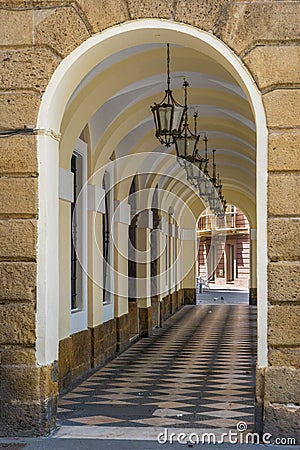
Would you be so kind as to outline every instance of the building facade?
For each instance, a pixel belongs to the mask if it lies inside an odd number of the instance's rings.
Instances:
[[[201,129],[207,132],[211,146],[220,149],[218,159],[226,200],[246,212],[252,232],[249,290],[257,300],[258,322],[256,403],[258,431],[297,436],[299,417],[299,235],[299,144],[299,1],[185,1],[168,2],[120,0],[110,1],[47,1],[7,0],[0,3],[1,63],[0,122],[1,134],[0,183],[1,188],[0,223],[1,232],[0,257],[1,435],[33,435],[47,433],[55,424],[58,393],[96,367],[126,348],[137,335],[144,336],[182,305],[195,302],[196,256],[196,225],[205,205],[190,188],[172,156],[159,150],[149,106],[160,99],[165,89],[165,43],[170,43],[172,51],[172,85],[177,96],[182,96],[181,83],[186,76],[190,83],[190,103],[203,119]]]
[[[225,214],[224,232],[226,236],[226,240],[221,248],[212,247],[212,229],[214,226],[214,215],[205,210],[201,215],[198,224],[197,236],[198,240],[198,266],[197,273],[205,282],[207,281],[211,286],[220,287],[249,289],[250,275],[250,262],[251,258],[250,251],[250,229],[248,220],[241,210],[233,205],[228,205]],[[220,253],[219,262],[217,259]]]

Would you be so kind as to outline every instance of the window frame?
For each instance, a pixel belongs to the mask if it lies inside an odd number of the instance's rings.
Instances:
[[[76,211],[78,211],[80,215],[80,221],[81,229],[77,235],[80,240],[79,249],[80,253],[79,257],[81,262],[81,295],[80,306],[75,309],[71,309],[72,296],[71,281],[71,266],[70,269],[70,335],[88,328],[88,282],[86,269],[88,262],[88,238],[87,234],[88,226],[88,207],[87,178],[87,166],[88,162],[87,157],[87,144],[79,139],[77,142],[72,155],[74,154],[79,156],[81,161],[81,167],[82,179],[81,181],[82,187],[80,195],[80,202],[76,204]],[[72,217],[70,213],[70,237],[72,240]],[[78,245],[75,246],[78,252]],[[71,256],[71,247],[70,249],[70,258]]]

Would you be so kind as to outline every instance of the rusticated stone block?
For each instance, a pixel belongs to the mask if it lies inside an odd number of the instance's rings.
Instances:
[[[102,324],[103,328],[104,337],[103,344],[103,352],[105,359],[106,360],[111,359],[116,353],[116,343],[117,339],[116,326],[116,319],[112,319],[112,320],[106,322]]]
[[[19,347],[13,346],[15,347],[3,347],[1,350],[1,364],[5,366],[10,366],[8,365],[16,366],[20,366],[24,365],[29,366],[36,366],[36,357],[34,348],[25,348]]]
[[[31,301],[35,301],[36,273],[36,263],[8,262],[2,262],[0,265],[0,301],[22,301],[26,300]]]
[[[181,288],[178,292],[178,298],[179,306],[182,306],[184,303],[184,290],[182,289]]]
[[[194,288],[184,288],[184,303],[185,305],[189,304],[196,304],[196,289]]]
[[[227,18],[226,12],[227,10],[228,0],[220,0],[216,2],[215,0],[189,0],[188,2],[185,0],[178,0],[176,4],[175,17],[176,21],[190,24],[207,31],[214,31],[217,35],[221,23]],[[169,5],[172,5],[171,1]]]
[[[36,337],[35,332],[35,312],[33,306],[26,304],[8,304],[0,306],[0,322],[2,325],[0,329],[0,344],[11,344],[34,345]]]
[[[300,4],[295,2],[258,2],[247,1],[243,2],[231,2],[227,12],[227,19],[222,28],[220,35],[221,39],[231,47],[238,55],[244,51],[251,48],[257,43],[261,43],[265,45],[269,42],[285,42],[297,39],[298,29],[298,19],[300,12]]]
[[[0,241],[0,257],[4,259],[17,259],[34,260],[36,257],[36,240],[37,234],[36,225],[36,221],[32,220],[0,220],[0,235],[3,237]]]
[[[290,440],[291,445],[299,444],[300,440],[300,433],[299,429],[300,417],[300,406],[273,404],[266,401],[264,412],[264,433],[270,433],[273,438],[280,437],[280,438],[285,437],[290,439],[293,438],[297,441],[293,444]]]
[[[58,364],[59,380],[58,382],[60,391],[64,390],[72,381],[72,376],[71,372],[72,368],[72,340],[71,336],[59,341],[59,355]]]
[[[162,327],[165,319],[164,318],[164,303],[165,299],[161,299],[159,304],[160,312],[160,319],[159,326]]]
[[[0,436],[30,436],[47,434],[54,428],[55,423],[57,400],[56,398],[48,397],[47,399],[36,402],[16,402],[12,403],[2,401],[1,407]]]
[[[76,333],[71,336],[72,340],[72,380],[76,379],[87,371],[91,368],[91,339],[90,330],[86,330]]]
[[[151,336],[152,332],[152,309],[150,305],[149,307],[145,308],[138,308],[139,316],[139,335],[142,337],[147,337]]]
[[[40,367],[40,391],[42,399],[46,399],[52,397],[54,401],[57,399],[58,393],[58,365],[56,360],[54,363],[49,365]],[[54,412],[56,416],[56,406]]]
[[[134,335],[138,334],[138,310],[137,303],[135,302],[130,301],[128,304],[129,319],[130,327],[130,335]]]
[[[270,263],[268,267],[268,298],[270,302],[283,302],[300,301],[300,294],[299,290],[300,280],[300,263],[291,263],[287,262],[285,263]]]
[[[127,348],[129,344],[130,333],[129,314],[125,314],[121,316],[116,318],[116,328],[117,346],[116,351],[121,352]]]
[[[36,45],[46,45],[53,49],[64,58],[67,55],[89,37],[90,35],[82,19],[73,7],[62,7],[60,8],[34,11],[35,29],[35,39]]]
[[[283,366],[288,367],[292,367],[300,369],[300,348],[276,348],[274,349],[269,349],[268,355],[268,359],[270,366],[281,367]]]
[[[0,118],[1,128],[3,129],[24,128],[24,126],[31,127],[35,126],[40,103],[40,98],[38,93],[27,93],[29,92],[16,93],[12,91],[7,92],[0,93],[0,104],[2,105],[0,109]]]
[[[280,403],[282,404],[293,403],[300,404],[300,371],[294,368],[278,367],[270,367],[266,370],[265,387],[265,399],[270,401],[272,403]]]
[[[20,10],[26,7],[27,7],[28,10],[30,6],[31,8],[32,6],[33,1],[31,0],[1,0],[0,5],[1,3],[1,8],[9,9],[11,8],[15,8],[16,10],[20,9]],[[41,0],[43,3],[43,1],[47,2],[49,0]]]
[[[300,322],[300,305],[277,305],[275,306],[270,306],[268,312],[268,335],[269,339],[268,341],[270,346],[300,346],[299,324]]]
[[[176,310],[176,297],[175,293],[171,293],[173,294],[170,294],[170,308],[171,314],[174,314]]]
[[[267,122],[268,127],[294,127],[300,125],[300,89],[280,89],[265,93],[263,96],[263,102],[265,107]]]
[[[165,0],[142,0],[138,2],[134,0],[128,0],[128,6],[131,19],[144,18],[155,17],[171,19],[173,12],[173,5],[171,1]]]
[[[300,54],[299,47],[295,46],[259,46],[250,51],[243,60],[252,74],[257,84],[260,89],[265,89],[273,86],[298,84],[300,80],[299,63]]]
[[[172,295],[174,295],[175,311],[178,311],[180,308],[179,302],[179,298],[178,291],[177,291]]]
[[[261,404],[263,401],[264,394],[265,374],[265,368],[262,368],[256,367],[256,398]]]
[[[105,359],[104,348],[104,335],[103,324],[102,324],[90,329],[91,333],[91,365],[92,367],[96,367],[104,363]]]
[[[3,138],[1,141],[0,174],[6,175],[23,174],[37,174],[37,161],[36,136],[13,136],[9,138]]]
[[[3,401],[36,401],[40,399],[40,367],[25,365],[20,366],[2,365],[1,370],[1,396]]]
[[[77,0],[77,3],[87,18],[90,26],[93,33],[100,31],[116,24],[121,23],[130,19],[128,8],[126,0]]]
[[[44,91],[55,69],[58,65],[61,59],[49,49],[26,48],[15,50],[8,50],[8,49],[0,51],[0,58],[2,69],[2,77],[1,81],[2,89],[31,89],[40,92]]]
[[[33,45],[33,10],[1,10],[0,19],[1,41],[1,45],[6,46]]]
[[[0,216],[5,217],[14,217],[18,218],[27,217],[33,217],[37,215],[37,178],[0,178],[0,190],[1,194],[0,211]]]
[[[269,219],[268,224],[268,250],[269,258],[273,261],[288,261],[299,260],[299,229],[300,221],[296,219]]]
[[[152,296],[151,300],[152,312],[152,320],[153,328],[158,327],[159,327],[160,306],[159,297],[157,296]]]
[[[170,297],[168,294],[163,300],[163,320],[167,320],[170,317],[171,313]]]
[[[300,132],[297,128],[293,130],[284,130],[272,131],[269,135],[268,167],[269,171],[280,171],[278,170],[287,171],[300,171]]]
[[[269,174],[268,181],[268,208],[269,216],[297,216],[300,210],[300,196],[296,194],[300,189],[300,176],[297,174],[279,174]]]

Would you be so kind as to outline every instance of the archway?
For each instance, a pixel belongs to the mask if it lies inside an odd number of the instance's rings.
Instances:
[[[153,19],[134,21],[105,31],[92,37],[70,54],[60,65],[54,74],[43,97],[38,120],[38,127],[46,132],[38,137],[40,173],[39,224],[37,331],[37,359],[40,364],[47,364],[58,358],[58,298],[59,259],[58,244],[58,166],[67,171],[70,157],[80,132],[86,126],[87,118],[93,117],[99,106],[99,99],[95,93],[102,89],[102,104],[113,101],[116,91],[121,92],[125,100],[129,83],[134,84],[129,72],[121,79],[115,66],[99,84],[99,76],[90,82],[96,85],[87,96],[84,87],[89,84],[88,74],[96,67],[105,69],[105,62],[111,57],[136,46],[136,41],[142,46],[156,45],[163,55],[163,45],[166,41],[180,47],[178,53],[183,48],[203,55],[208,65],[212,60],[235,81],[245,95],[244,102],[250,106],[255,123],[256,145],[257,239],[259,251],[258,258],[258,367],[265,367],[267,351],[267,314],[266,269],[267,259],[266,236],[266,180],[267,142],[266,121],[261,96],[249,74],[241,62],[228,47],[210,33],[202,32],[193,27],[166,21]],[[142,95],[140,100],[131,106],[125,118],[120,116],[114,124],[114,132],[107,126],[97,142],[94,157],[94,166],[96,170],[125,137],[128,129],[133,130],[138,120],[146,121],[149,111],[141,113],[150,104],[148,95],[146,102]],[[155,85],[155,69],[151,75],[149,67],[137,73],[137,80],[151,76]],[[243,146],[247,132],[243,123],[236,137],[236,142]],[[246,181],[240,185],[239,193],[251,202]],[[228,117],[223,122],[223,133],[227,136],[233,125]],[[227,183],[225,194],[236,190],[237,186]],[[226,154],[234,167],[239,164],[234,159],[234,155]],[[237,109],[234,113],[236,121],[240,119],[241,112]],[[231,94],[227,93],[222,100],[226,104]],[[247,160],[247,150],[251,145],[251,141],[242,157]],[[137,149],[144,144],[142,140],[136,143]],[[252,176],[245,169],[245,178]],[[212,140],[217,140],[219,135],[212,135]],[[225,173],[225,179],[230,180],[230,175]],[[210,120],[205,126],[209,128]],[[80,102],[81,111],[77,108]],[[146,126],[144,136],[148,131]]]

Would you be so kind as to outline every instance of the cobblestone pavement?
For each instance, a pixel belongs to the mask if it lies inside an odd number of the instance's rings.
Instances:
[[[59,402],[58,427],[52,438],[77,438],[153,440],[162,432],[161,441],[166,434],[183,432],[187,434],[194,432],[200,435],[205,432],[213,432],[218,436],[231,430],[237,431],[237,423],[241,421],[248,431],[254,430],[255,342],[255,322],[256,310],[245,304],[235,305],[211,305],[185,306],[165,323],[164,328],[155,330],[152,337],[142,339],[133,345],[126,351],[61,398]]]

